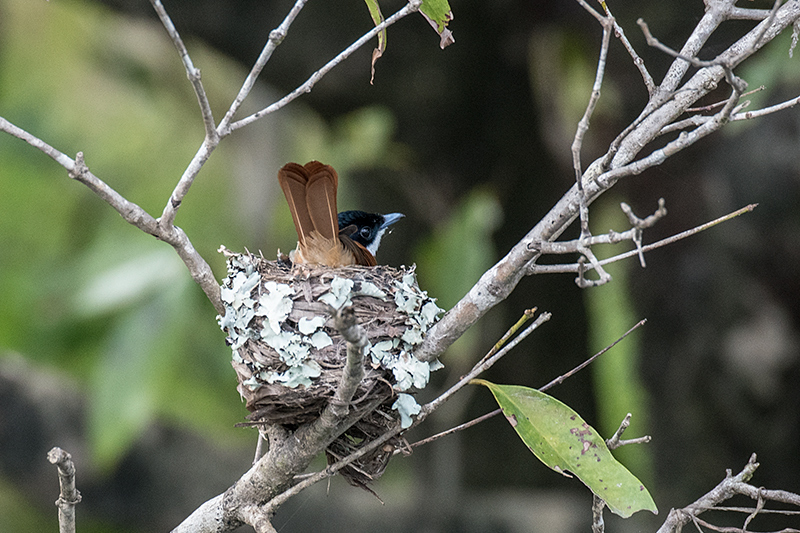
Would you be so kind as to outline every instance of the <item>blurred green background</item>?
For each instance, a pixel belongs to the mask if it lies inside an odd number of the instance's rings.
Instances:
[[[613,284],[581,292],[568,275],[530,278],[450,349],[426,399],[464,373],[529,306],[553,312],[554,318],[485,376],[495,382],[539,387],[603,347],[645,316],[649,324],[586,371],[551,392],[608,436],[628,411],[635,415],[628,436],[653,435],[652,445],[620,450],[619,457],[648,487],[662,511],[689,503],[758,451],[761,465],[755,484],[800,491],[800,391],[800,276],[800,120],[795,109],[757,121],[733,126],[643,175],[622,183],[592,208],[594,231],[627,229],[617,206],[623,198],[643,217],[664,197],[671,214],[644,237],[648,243],[755,201],[762,203],[755,213],[650,255],[644,271],[633,261],[615,266]],[[202,502],[224,490],[249,467],[256,434],[233,426],[245,416],[214,311],[170,247],[138,231],[42,153],[3,133],[0,149],[0,531],[55,531],[57,479],[44,454],[55,444],[73,453],[78,467],[79,531],[151,531],[171,528]],[[389,30],[388,50],[378,63],[374,87],[368,84],[371,46],[365,47],[288,108],[232,135],[215,151],[183,203],[176,221],[221,279],[226,271],[218,246],[273,254],[294,247],[294,230],[274,176],[283,162],[317,159],[333,165],[341,175],[340,206],[408,215],[384,241],[378,261],[393,265],[417,263],[421,285],[447,309],[546,212],[573,182],[569,146],[593,81],[601,29],[575,2],[453,2],[455,45],[439,51],[438,38],[421,16],[408,17]],[[0,115],[71,156],[82,150],[91,171],[156,217],[203,138],[202,121],[178,56],[147,2],[0,0]],[[386,505],[336,479],[294,498],[275,519],[282,531],[474,531],[579,531],[587,528],[591,496],[577,481],[564,479],[542,467],[498,418],[394,461],[376,488]],[[165,3],[199,68],[217,120],[221,118],[268,35],[292,5],[289,1],[206,0]],[[291,90],[372,25],[362,0],[310,2],[276,52],[239,116],[259,109]],[[585,146],[585,165],[638,113],[647,95],[622,48],[613,43],[602,97]],[[702,14],[702,2],[678,5],[624,1],[611,8],[658,80],[668,59],[646,48],[632,21],[643,16],[663,41],[677,47]],[[787,60],[788,38],[769,45],[739,76],[768,89],[752,96],[752,109],[798,95],[800,87],[798,60]],[[410,436],[413,441],[493,409],[489,392],[470,388]],[[638,515],[629,521],[608,520],[616,531],[652,530],[659,517]],[[707,47],[709,56],[722,50],[747,24],[731,23]],[[403,4],[386,1],[384,15]]]

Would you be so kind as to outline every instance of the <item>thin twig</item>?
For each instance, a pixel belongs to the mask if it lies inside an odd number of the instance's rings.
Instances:
[[[756,509],[749,507],[742,507],[720,506],[714,506],[713,510],[727,512],[737,512],[750,514]],[[800,516],[800,510],[776,509],[763,509],[759,511],[762,514],[779,514],[789,516]]]
[[[607,346],[568,372],[556,378],[538,389],[541,393],[563,382],[568,378],[572,376],[593,362],[600,356],[604,354],[636,329],[646,323],[646,318],[636,324],[620,337],[611,344]],[[419,441],[410,444],[410,447],[415,447],[430,443],[443,437],[468,428],[502,413],[502,409],[497,409],[469,421]],[[400,453],[402,450],[396,450],[395,454]]]
[[[590,97],[583,115],[578,124],[571,148],[573,164],[579,199],[580,238],[581,242],[590,237],[588,204],[583,185],[583,173],[581,161],[581,151],[585,133],[588,131],[591,117],[600,98],[602,83],[606,65],[610,40],[610,31],[614,23],[613,17],[608,14],[602,20],[603,32],[602,36],[600,54],[597,65],[595,78]],[[598,269],[603,280],[602,269]]]
[[[577,0],[580,5],[600,23],[602,24],[605,17],[599,12],[592,7],[584,0]]]
[[[204,125],[206,138],[211,139],[217,139],[217,133],[212,111],[203,85],[201,79],[201,73],[199,69],[195,67],[184,43],[167,12],[162,4],[161,0],[150,0],[153,7],[162,23],[177,49],[179,53],[189,80],[193,87],[200,107]]]
[[[757,110],[733,114],[730,120],[747,120],[763,116],[796,106],[800,101],[800,96],[787,100],[787,101]]]
[[[130,224],[145,232],[171,245],[187,267],[192,277],[200,286],[218,313],[225,313],[220,297],[220,287],[209,265],[197,251],[183,231],[177,226],[165,227],[138,205],[128,200],[91,172],[85,162],[83,153],[79,151],[74,160],[40,139],[0,117],[0,131],[4,131],[26,142],[49,156],[67,170],[70,178],[82,183],[113,208]]]
[[[270,58],[275,49],[280,45],[287,36],[289,28],[305,5],[308,0],[297,0],[292,8],[279,26],[270,32],[269,37],[256,61],[248,75],[234,100],[231,104],[220,124],[220,130],[226,131],[235,114],[254,86],[259,75]]]
[[[649,443],[652,438],[648,435],[632,439],[621,439],[622,434],[626,431],[630,424],[630,420],[632,416],[631,413],[627,413],[620,425],[613,435],[608,439],[606,440],[606,444],[609,449],[613,450],[629,444],[634,444]]]
[[[742,214],[753,211],[758,204],[751,204],[733,212],[709,222],[688,230],[682,232],[648,245],[642,246],[640,250],[633,250],[605,259],[599,261],[600,265],[605,265],[615,262],[668,245],[708,229],[723,222],[725,222]],[[553,273],[571,273],[578,272],[580,268],[579,262],[572,264],[544,265],[535,264],[529,271],[534,274]]]
[[[697,107],[691,107],[686,109],[686,113],[693,113],[708,112],[712,110],[717,108],[722,107],[726,104],[727,100],[715,102],[711,104],[703,106]],[[755,93],[760,92],[766,89],[766,85],[761,85],[761,86],[746,92],[740,96],[745,97],[751,95]]]
[[[671,510],[666,520],[659,529],[657,533],[668,533],[680,530],[685,525],[698,515],[713,508],[717,504],[730,498],[736,494],[742,494],[757,498],[760,490],[747,484],[754,474],[759,465],[756,460],[756,454],[752,454],[748,462],[740,473],[734,476],[730,470],[727,471],[726,478],[713,489],[690,505],[681,509],[675,509]],[[749,494],[751,488],[756,490],[754,494]],[[794,495],[797,499],[800,503],[800,496]]]
[[[544,312],[539,315],[536,320],[509,342],[506,346],[484,361],[476,365],[464,376],[455,384],[435,399],[422,407],[415,425],[420,422],[420,415],[426,416],[432,412],[445,402],[454,394],[483,372],[487,370],[504,356],[541,325],[550,319],[552,315],[548,312]]]
[[[432,442],[446,436],[469,428],[502,413],[502,407],[495,410],[475,418],[469,421],[421,440],[409,444],[410,448],[418,447]],[[401,448],[394,451],[395,455],[404,451]]]
[[[410,14],[419,10],[422,0],[410,0],[404,7],[366,33],[325,65],[313,74],[302,84],[290,93],[279,100],[257,112],[235,122],[231,123],[226,133],[234,131],[280,109],[303,94],[310,92],[319,80],[358,49],[371,40],[384,29]]]
[[[646,323],[647,319],[642,319],[611,344],[607,346],[577,366],[568,372],[559,376],[550,382],[538,389],[541,393],[556,385],[560,384],[564,381],[590,364],[600,356],[607,352],[631,333]]]
[[[505,344],[528,320],[534,316],[537,308],[526,309],[520,318],[495,344],[489,352],[480,360],[478,364],[482,363],[500,350]]]
[[[50,157],[69,172],[73,171],[75,167],[75,161],[71,158],[37,137],[13,124],[4,118],[0,116],[0,131],[3,131],[17,138],[22,140],[41,151],[45,154]]]
[[[585,133],[588,131],[591,118],[598,102],[600,97],[603,78],[605,70],[610,39],[610,30],[613,25],[613,18],[609,17],[605,17],[602,22],[603,32],[601,43],[600,55],[597,63],[596,74],[589,100],[582,117],[578,124],[571,147],[574,172],[579,191],[583,190],[581,177],[583,173],[581,162],[581,150]]]
[[[54,447],[47,453],[48,461],[58,467],[58,471],[60,490],[60,494],[56,504],[58,508],[59,530],[60,533],[75,533],[76,529],[75,512],[75,507],[81,500],[81,493],[76,489],[75,480],[75,467],[70,454],[58,447]]]

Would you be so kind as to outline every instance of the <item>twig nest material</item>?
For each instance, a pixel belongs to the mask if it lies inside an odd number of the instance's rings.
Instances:
[[[359,324],[365,329],[370,344],[365,359],[365,376],[353,400],[359,404],[381,397],[388,398],[403,427],[408,427],[420,407],[407,391],[422,389],[427,384],[430,372],[442,366],[439,362],[428,363],[415,359],[413,351],[443,310],[417,284],[414,268],[370,267],[355,266],[338,268],[289,264],[246,253],[236,254],[223,249],[227,257],[228,275],[221,286],[221,296],[227,312],[217,319],[232,349],[232,364],[239,380],[238,390],[251,413],[248,417],[253,423],[295,426],[317,418],[337,388],[346,357],[346,343],[334,326],[328,307],[352,306]]]

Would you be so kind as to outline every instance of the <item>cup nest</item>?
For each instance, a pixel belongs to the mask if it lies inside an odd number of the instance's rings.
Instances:
[[[346,343],[334,326],[329,307],[351,306],[370,343],[364,361],[364,376],[352,401],[354,409],[374,402],[379,405],[333,442],[326,451],[330,463],[344,457],[397,425],[408,427],[420,407],[408,392],[421,389],[427,384],[430,372],[442,366],[436,361],[430,363],[417,360],[412,353],[442,311],[426,293],[419,289],[413,267],[392,268],[387,266],[367,267],[355,266],[336,268],[266,260],[250,253],[237,254],[222,248],[227,257],[228,275],[220,287],[226,314],[217,318],[232,349],[232,364],[238,379],[238,390],[250,413],[247,417],[249,424],[260,426],[278,424],[291,429],[317,418],[335,393],[346,359]],[[399,441],[395,439],[341,472],[353,484],[363,486],[381,474]]]

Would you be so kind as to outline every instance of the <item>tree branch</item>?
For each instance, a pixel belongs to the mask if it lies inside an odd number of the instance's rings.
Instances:
[[[642,319],[619,338],[580,364],[569,371],[559,376],[537,390],[543,392],[563,382],[585,368],[599,357],[608,351],[635,330],[646,323],[646,319]],[[467,422],[454,427],[419,441],[410,444],[409,447],[412,448],[427,444],[450,434],[466,429],[486,420],[502,413],[502,409],[497,409]],[[483,358],[479,364],[481,364],[495,354],[499,349],[496,344],[488,354]],[[507,340],[508,332],[498,344]],[[513,331],[520,323],[522,319],[512,327]],[[526,318],[531,310],[527,310],[523,318]],[[394,453],[402,453],[404,450],[397,449]],[[629,441],[622,441],[625,444]]]
[[[366,33],[317,71],[312,74],[306,81],[290,93],[279,100],[257,112],[233,123],[224,134],[230,133],[282,108],[303,94],[310,92],[319,80],[332,69],[342,62],[358,49],[371,40],[384,29],[410,14],[419,10],[422,0],[409,0],[405,6]]]
[[[411,428],[419,425],[434,411],[438,408],[456,392],[468,384],[470,380],[493,365],[497,361],[505,355],[526,337],[552,316],[548,313],[541,313],[538,318],[501,350],[497,351],[493,356],[477,365],[466,375],[441,395],[423,406],[413,422]],[[332,475],[359,458],[376,449],[409,428],[403,428],[398,424],[394,429],[387,432],[351,454],[322,470],[300,481],[287,492],[276,497],[265,507],[265,511],[273,512],[291,496]]]
[[[83,152],[78,152],[75,161],[43,141],[0,117],[0,131],[4,131],[24,141],[48,155],[68,171],[69,177],[85,185],[118,212],[127,222],[141,230],[171,245],[188,268],[192,277],[200,286],[218,313],[224,314],[224,309],[220,297],[220,287],[210,267],[193,246],[187,235],[177,225],[166,228],[139,206],[125,198],[90,171],[84,161]]]
[[[634,161],[644,147],[659,136],[662,129],[673,122],[695,102],[712,90],[727,76],[723,64],[731,70],[800,18],[800,2],[789,2],[782,5],[773,16],[764,20],[713,60],[714,65],[701,68],[687,81],[680,85],[690,65],[682,59],[675,60],[637,119],[612,142],[607,153],[590,165],[583,175],[587,206],[623,177],[637,174],[664,161],[669,157],[723,126],[728,120],[738,100],[739,88],[735,87],[723,111],[690,132],[685,132],[662,148],[641,159]],[[430,361],[437,357],[490,309],[506,298],[540,255],[531,247],[532,243],[555,240],[574,220],[579,212],[581,196],[576,183],[548,212],[503,258],[484,274],[468,293],[433,326],[414,355],[421,360]],[[682,57],[696,57],[707,40],[728,15],[731,2],[709,1],[709,8],[679,52]]]
[[[219,126],[215,128],[209,107],[207,113],[203,101],[200,103],[206,129],[205,139],[183,173],[164,208],[159,221],[162,225],[171,226],[183,200],[198,174],[223,137],[230,133],[229,124],[233,116],[252,89],[260,72],[266,64],[275,49],[286,37],[289,27],[308,0],[298,0],[278,28],[272,31],[259,57]],[[194,85],[193,76],[194,68],[187,52],[177,31],[158,0],[151,0],[165,27],[180,53],[190,79]],[[197,83],[201,90],[198,70]],[[201,96],[197,92],[199,101]]]
[[[56,504],[58,508],[59,529],[59,533],[75,533],[76,529],[75,514],[75,507],[81,500],[81,493],[76,489],[75,482],[75,467],[71,455],[60,448],[54,447],[49,451],[47,456],[50,463],[58,467],[60,494]]]
[[[217,140],[217,133],[213,116],[207,96],[201,80],[201,75],[200,70],[195,67],[187,50],[178,32],[169,16],[163,6],[161,0],[150,0],[153,7],[177,49],[179,53],[189,80],[193,86],[200,108],[204,124],[206,138],[210,140]]]
[[[289,28],[305,5],[308,0],[297,0],[292,8],[278,27],[270,32],[269,37],[265,45],[234,100],[231,104],[220,124],[220,131],[227,132],[233,117],[254,86],[259,75],[270,58],[275,49],[280,45],[287,36]]]
[[[759,204],[751,204],[736,211],[712,221],[679,233],[661,240],[621,254],[605,259],[599,261],[600,265],[604,265],[619,261],[636,255],[640,256],[647,252],[676,242],[729,220],[744,213],[750,212]],[[571,264],[545,265],[535,264],[531,265],[530,273],[537,274],[543,274],[579,272],[580,266],[578,263]],[[614,239],[610,238],[608,243],[613,243]],[[605,236],[595,236],[595,238],[601,238]]]
[[[756,454],[752,454],[747,464],[740,473],[735,476],[728,469],[726,478],[713,489],[690,505],[681,509],[672,509],[667,518],[657,533],[668,533],[681,531],[682,527],[692,521],[696,521],[698,516],[707,511],[715,509],[718,504],[731,498],[737,494],[747,496],[759,502],[758,506],[745,521],[745,527],[734,531],[745,531],[747,525],[757,513],[761,512],[764,500],[775,501],[792,505],[800,506],[800,495],[785,491],[768,490],[752,486],[746,483],[751,479],[759,465],[756,461]],[[782,531],[789,533],[799,531],[790,527]]]

